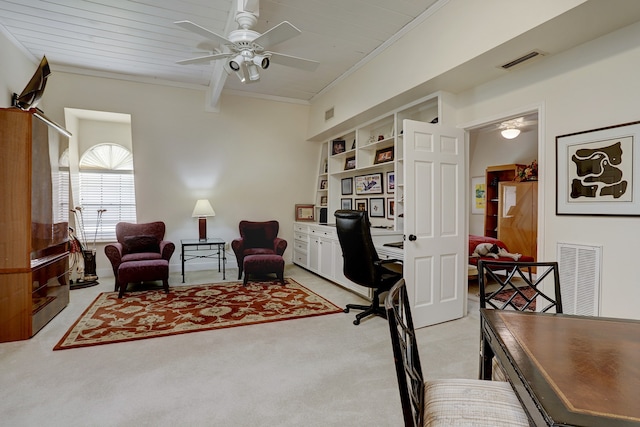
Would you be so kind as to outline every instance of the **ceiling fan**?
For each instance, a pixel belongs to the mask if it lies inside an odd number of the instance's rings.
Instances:
[[[274,52],[267,49],[301,34],[300,30],[288,22],[284,21],[262,34],[250,29],[257,23],[258,13],[257,1],[251,2],[254,10],[247,10],[244,0],[238,0],[238,6],[235,19],[239,28],[230,32],[227,38],[204,28],[190,21],[178,21],[174,23],[180,27],[211,40],[220,45],[220,48],[213,50],[210,55],[180,61],[176,62],[183,65],[209,62],[215,60],[225,59],[227,61],[225,65],[228,72],[235,72],[241,82],[246,83],[258,82],[260,77],[259,69],[267,69],[271,62],[282,65],[309,71],[313,71],[320,65],[316,61]]]

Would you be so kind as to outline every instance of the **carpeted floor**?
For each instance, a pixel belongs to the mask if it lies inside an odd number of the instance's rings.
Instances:
[[[311,291],[292,279],[286,278],[284,286],[277,280],[258,282],[252,281],[246,287],[239,282],[173,287],[168,294],[158,289],[135,292],[127,292],[123,298],[118,298],[118,292],[106,292],[100,294],[53,349],[57,350],[121,342],[239,326],[301,318],[342,312],[342,309]]]

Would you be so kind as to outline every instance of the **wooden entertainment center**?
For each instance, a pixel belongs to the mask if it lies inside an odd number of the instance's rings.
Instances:
[[[0,198],[4,206],[0,211],[0,342],[28,339],[36,333],[69,303],[68,261],[68,223],[69,211],[68,198],[61,196],[67,193],[63,187],[69,185],[69,174],[59,168],[59,159],[68,143],[65,137],[39,119],[30,111],[23,111],[17,108],[0,109],[0,142],[2,149],[0,160]]]

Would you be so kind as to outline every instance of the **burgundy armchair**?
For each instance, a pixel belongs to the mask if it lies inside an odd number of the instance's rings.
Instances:
[[[232,241],[231,246],[238,262],[238,280],[242,278],[244,257],[251,255],[278,255],[282,256],[287,247],[287,241],[277,237],[279,229],[279,225],[278,221],[255,222],[242,220],[239,224],[239,231],[241,237]]]
[[[116,225],[116,233],[117,243],[105,245],[105,253],[112,266],[115,279],[115,291],[120,287],[122,293],[127,284],[124,279],[128,282],[135,282],[147,280],[163,280],[167,291],[169,286],[166,282],[168,274],[168,263],[175,250],[175,244],[169,241],[164,240],[165,225],[162,221],[148,223],[138,224],[121,222]],[[126,271],[126,277],[118,277]]]

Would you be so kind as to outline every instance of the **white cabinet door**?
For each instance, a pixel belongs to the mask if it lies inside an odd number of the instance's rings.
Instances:
[[[309,247],[308,269],[312,271],[318,273],[319,271],[320,243],[319,238],[316,236],[310,236]]]
[[[404,120],[405,182],[405,244],[404,277],[406,281],[413,316],[414,326],[418,328],[463,317],[466,282],[465,269],[468,261],[464,258],[466,237],[465,224],[465,163],[464,130],[409,120]]]
[[[331,279],[332,280],[334,279],[333,256],[333,248],[331,239],[323,238],[319,238],[319,254],[320,258],[319,265],[319,273],[323,276]]]

